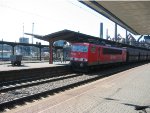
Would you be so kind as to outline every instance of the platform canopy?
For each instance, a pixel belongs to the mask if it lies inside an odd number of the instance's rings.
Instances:
[[[79,1],[82,3],[99,13],[103,15],[114,22],[126,29],[132,33],[136,35],[149,35],[150,33],[150,1],[136,1],[132,0],[128,1],[105,1],[107,0],[100,1],[102,0],[96,1],[90,1],[84,0],[86,1]]]
[[[97,37],[92,36],[78,32],[73,31],[65,29],[66,30],[63,30],[56,32],[43,36],[34,34],[26,33],[24,34],[34,36],[36,38],[42,40],[47,41],[51,43],[52,43],[59,40],[64,40],[71,43],[75,43],[79,42],[80,43],[84,42],[103,45],[108,45],[120,47],[128,47],[137,48],[141,48],[139,47],[138,47],[122,43],[116,42],[117,41],[112,41],[104,39]]]
[[[67,41],[71,43],[78,42],[87,42],[96,43],[101,40],[102,41],[111,42],[111,41],[103,39],[101,39],[97,37],[92,36],[78,32],[73,31],[65,29],[66,30],[63,30],[56,32],[43,36],[29,33],[24,33],[27,35],[29,35],[33,36],[38,39],[50,42],[54,42],[59,40],[63,40]]]

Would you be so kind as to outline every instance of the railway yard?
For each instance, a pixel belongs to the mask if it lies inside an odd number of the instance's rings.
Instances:
[[[150,67],[149,63],[145,62],[143,63],[135,63],[118,66],[114,66],[102,67],[98,70],[88,73],[77,73],[70,71],[68,64],[51,64],[43,63],[25,64],[20,67],[13,67],[9,65],[6,66],[9,66],[7,73],[6,77],[4,79],[4,74],[6,71],[5,66],[1,65],[1,72],[0,103],[0,111],[3,112],[14,113],[12,112],[21,113],[30,112],[34,113],[41,112],[45,113],[54,112],[62,113],[65,112],[95,112],[106,112],[106,113],[117,112],[133,113],[146,110],[146,113],[150,112],[149,110],[150,100],[149,94],[150,90],[149,84],[149,80],[150,71],[148,70]]]

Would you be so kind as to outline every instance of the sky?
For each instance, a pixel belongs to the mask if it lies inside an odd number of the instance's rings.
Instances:
[[[8,41],[13,42],[18,42],[20,37],[25,37],[30,38],[30,44],[31,42],[31,36],[25,35],[23,35],[23,32],[28,33],[32,33],[32,23],[34,23],[34,28],[33,32],[34,34],[43,35],[51,34],[52,33],[66,29],[90,35],[94,36],[99,37],[100,33],[100,23],[103,22],[104,30],[104,39],[106,36],[106,29],[108,29],[108,33],[110,37],[114,37],[114,23],[86,6],[79,2],[75,0],[0,0],[0,40]],[[125,37],[125,29],[118,27],[118,33],[123,37]],[[34,38],[34,42],[32,43],[40,42],[40,40]],[[49,44],[46,42],[42,41],[42,44]]]

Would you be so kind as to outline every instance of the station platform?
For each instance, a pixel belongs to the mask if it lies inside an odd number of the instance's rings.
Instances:
[[[125,71],[124,71],[105,78],[97,80],[97,81],[78,87],[56,94],[52,96],[52,95],[46,98],[43,98],[34,102],[30,103],[26,103],[26,105],[21,106],[17,106],[16,108],[11,110],[7,110],[6,113],[150,113],[150,63],[148,63]]]
[[[67,62],[62,62],[64,63],[58,62],[53,62],[53,64],[49,64],[49,62],[31,62],[33,63],[26,62],[22,62],[21,66],[13,66],[9,63],[4,63],[6,62],[2,63],[1,62],[0,68],[0,72],[3,71],[9,71],[16,70],[31,69],[39,68],[50,67],[64,66],[68,64],[69,64],[68,60]]]

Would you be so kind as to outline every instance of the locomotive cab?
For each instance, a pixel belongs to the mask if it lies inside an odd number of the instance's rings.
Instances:
[[[89,47],[87,43],[76,43],[72,44],[71,50],[71,54],[70,61],[71,65],[73,68],[74,69],[81,69],[87,67],[88,63],[88,49]]]

